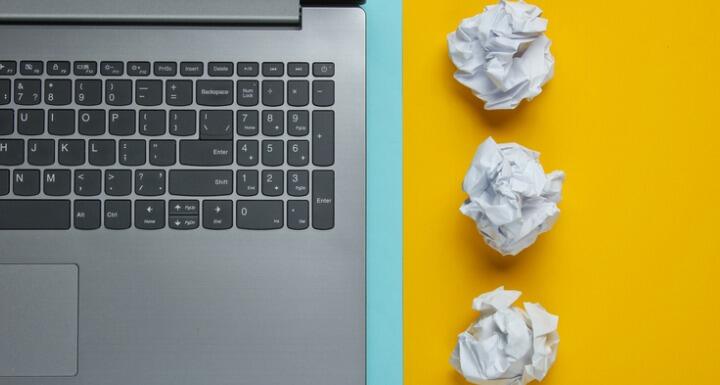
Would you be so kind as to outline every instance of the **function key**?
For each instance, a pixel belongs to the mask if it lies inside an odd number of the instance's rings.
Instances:
[[[208,70],[210,76],[233,76],[233,63],[227,62],[210,62]]]
[[[237,65],[237,72],[238,76],[243,77],[253,77],[259,75],[259,64],[256,62],[239,62]]]
[[[96,75],[97,71],[97,62],[91,61],[75,61],[74,64],[74,74],[77,76],[92,76]]]
[[[8,76],[11,75],[15,75],[17,67],[17,63],[14,61],[0,61],[0,75],[4,75]]]
[[[182,62],[180,65],[180,74],[183,76],[202,76],[204,72],[204,64],[201,62]]]
[[[21,61],[20,66],[20,71],[22,75],[43,75],[43,61]]]
[[[101,75],[106,76],[119,76],[123,75],[124,71],[124,67],[123,62],[101,62]]]
[[[263,76],[270,77],[280,77],[284,75],[284,64],[279,62],[264,62],[262,68]]]
[[[309,75],[309,63],[300,63],[294,62],[296,63],[288,63],[288,75],[292,77],[305,77]]]
[[[154,72],[155,76],[176,76],[177,72],[177,63],[173,62],[154,62]]]
[[[55,76],[66,76],[70,74],[70,63],[66,61],[49,61],[47,64],[47,71],[48,75]]]
[[[127,71],[128,75],[133,76],[150,76],[150,62],[128,62]]]
[[[334,63],[326,62],[322,62],[318,63],[313,63],[313,75],[316,77],[330,77],[334,76],[335,72],[335,67]]]

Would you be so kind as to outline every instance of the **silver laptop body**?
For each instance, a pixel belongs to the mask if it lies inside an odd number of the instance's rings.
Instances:
[[[358,6],[308,6],[296,0],[244,0],[180,1],[0,0],[0,385],[280,385],[362,385],[365,378],[365,14]]]

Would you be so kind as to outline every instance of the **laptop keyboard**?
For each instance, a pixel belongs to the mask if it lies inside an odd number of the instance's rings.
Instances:
[[[265,62],[24,61],[0,59],[0,229],[45,230],[77,229],[82,230],[164,229],[187,230],[202,228],[214,230],[332,229],[335,222],[334,125],[335,84],[333,63]]]

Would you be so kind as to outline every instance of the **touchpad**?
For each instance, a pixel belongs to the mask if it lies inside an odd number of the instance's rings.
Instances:
[[[78,307],[78,266],[73,264],[60,264],[56,265],[44,264],[0,264],[0,377],[15,376],[73,376],[77,374]]]

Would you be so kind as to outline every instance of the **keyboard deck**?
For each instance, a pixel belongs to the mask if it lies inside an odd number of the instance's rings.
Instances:
[[[35,61],[0,57],[0,230],[26,230],[165,229],[188,230],[201,228],[214,230],[333,229],[335,221],[335,114],[332,108],[335,103],[334,63],[326,62],[189,62],[103,61],[99,60]]]

